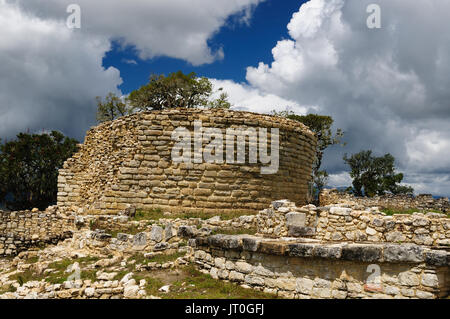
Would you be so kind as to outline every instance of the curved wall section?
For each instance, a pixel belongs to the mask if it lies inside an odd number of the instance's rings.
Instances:
[[[139,209],[161,208],[166,211],[199,211],[219,213],[227,211],[252,213],[261,210],[274,200],[288,199],[300,205],[307,202],[308,190],[315,153],[316,138],[307,127],[297,122],[277,117],[240,111],[188,109],[177,108],[159,111],[145,112],[123,117],[111,122],[104,123],[88,131],[84,143],[76,154],[66,162],[58,175],[58,206],[75,208],[86,213],[116,213],[131,204]],[[239,161],[244,153],[245,161]],[[266,133],[267,143],[262,140]]]

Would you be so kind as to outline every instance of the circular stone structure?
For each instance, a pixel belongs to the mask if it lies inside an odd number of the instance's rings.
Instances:
[[[78,152],[64,163],[58,178],[58,206],[74,209],[91,214],[113,214],[130,206],[145,210],[159,209],[172,212],[202,212],[219,214],[226,212],[253,213],[265,208],[273,200],[288,199],[299,205],[307,203],[313,162],[315,158],[316,137],[307,127],[298,122],[278,117],[247,112],[218,109],[194,109],[177,108],[138,113],[107,122],[89,130]],[[184,138],[192,137],[190,145],[180,135],[185,133]],[[211,154],[215,159],[214,163],[204,154]],[[235,137],[233,133],[241,132],[242,137]],[[267,143],[262,139],[267,132]],[[216,147],[211,151],[212,141]],[[269,166],[274,170],[267,173]],[[245,152],[245,161],[241,158]]]

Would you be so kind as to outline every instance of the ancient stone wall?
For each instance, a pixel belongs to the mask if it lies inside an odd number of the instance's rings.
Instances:
[[[314,238],[319,240],[336,242],[340,241],[363,242],[371,242],[412,243],[431,246],[450,246],[450,218],[443,214],[433,213],[396,214],[390,217],[376,208],[367,209],[357,208],[359,204],[349,202],[345,204],[336,204],[320,207],[312,205],[297,207],[294,203],[287,201],[274,201],[269,208],[260,212],[257,216],[258,233],[270,237],[277,238],[285,236]]]
[[[116,213],[131,204],[140,209],[161,208],[168,211],[199,211],[218,213],[229,211],[248,213],[254,213],[265,207],[273,200],[285,197],[298,204],[305,204],[308,200],[308,184],[311,180],[311,169],[315,154],[316,138],[305,126],[298,122],[266,115],[226,110],[174,109],[160,111],[139,113],[102,124],[88,131],[85,141],[79,152],[66,162],[59,173],[58,186],[58,206],[79,208],[75,211],[92,214]],[[269,166],[260,162],[249,163],[249,142],[245,149],[246,159],[244,164],[230,163],[224,159],[224,163],[176,163],[172,161],[171,153],[175,142],[172,138],[172,134],[177,127],[184,127],[193,133],[195,121],[201,121],[203,128],[219,128],[224,137],[228,128],[260,129],[266,127],[268,134],[268,146],[270,150],[271,128],[279,128],[279,168],[276,174],[261,174],[261,168]],[[202,146],[208,145],[205,139]]]
[[[56,211],[56,207],[49,207],[45,212],[35,211],[24,211],[6,212],[0,211],[0,257],[9,256],[13,256],[22,251],[30,247],[48,243],[55,243],[71,236],[74,225],[74,218],[61,215]]]
[[[433,195],[425,194],[416,196],[408,195],[393,195],[389,194],[382,196],[376,196],[371,198],[367,197],[355,197],[354,195],[342,192],[335,189],[324,189],[319,196],[319,202],[322,207],[331,204],[335,204],[349,202],[353,202],[365,207],[374,207],[394,209],[404,210],[407,209],[430,210],[437,210],[443,212],[450,212],[450,203],[448,198],[443,197],[436,199],[431,196]]]
[[[356,298],[417,298],[421,299],[444,298],[449,295],[450,285],[449,252],[433,250],[412,244],[403,245],[385,244],[327,244],[310,241],[292,241],[264,239],[246,235],[236,236],[216,235],[191,240],[190,244],[196,248],[193,260],[200,269],[217,279],[228,280],[266,292],[278,294],[283,297],[304,299],[317,298],[349,299]]]

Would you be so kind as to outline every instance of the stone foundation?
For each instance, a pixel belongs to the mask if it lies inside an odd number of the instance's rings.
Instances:
[[[231,281],[264,291],[277,294],[283,297],[304,299],[317,298],[349,299],[358,298],[408,298],[431,299],[448,297],[450,289],[450,253],[416,245],[372,244],[327,244],[311,241],[294,240],[289,241],[264,239],[251,236],[233,236],[218,235],[210,237],[197,238],[189,242],[196,248],[193,260],[203,271],[209,273],[213,278]]]

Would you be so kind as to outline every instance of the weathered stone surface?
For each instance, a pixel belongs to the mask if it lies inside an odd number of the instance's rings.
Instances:
[[[381,260],[382,254],[382,246],[378,245],[360,245],[354,244],[356,245],[350,245],[342,247],[342,259],[354,261],[371,262],[375,262]]]
[[[284,205],[289,203],[289,201],[287,200],[276,200],[271,203],[272,207],[276,210],[284,206]]]
[[[331,246],[322,246],[318,245],[314,247],[313,251],[313,255],[314,257],[330,259],[338,259],[341,257],[342,251],[342,246],[338,245]]]
[[[147,245],[147,237],[146,233],[142,232],[135,235],[134,234],[133,241],[133,245],[138,246],[143,246]]]
[[[409,271],[405,272],[400,273],[398,277],[399,279],[400,284],[407,286],[418,286],[420,282],[419,280],[419,276],[416,273]]]
[[[183,225],[179,227],[177,233],[178,236],[184,238],[193,238],[196,234],[197,233],[196,229],[191,226],[189,226]]]
[[[243,239],[242,237],[243,249],[245,250],[254,252],[258,250],[261,239],[256,238],[252,237],[244,237]]]
[[[307,188],[315,155],[313,151],[317,142],[315,135],[300,122],[273,116],[239,111],[219,109],[171,108],[155,111],[138,113],[122,117],[112,122],[104,123],[92,128],[87,132],[85,140],[76,154],[65,162],[63,168],[59,170],[58,187],[58,206],[65,208],[73,206],[83,208],[88,214],[98,214],[105,209],[110,213],[124,212],[127,216],[130,203],[138,209],[150,209],[156,206],[170,212],[178,211],[182,205],[186,212],[213,211],[219,215],[223,212],[246,211],[253,214],[281,197],[296,202],[307,203]],[[227,137],[235,137],[230,129],[238,127],[253,130],[278,128],[280,148],[287,151],[280,152],[280,163],[277,174],[261,174],[268,165],[260,163],[244,163],[237,166],[230,163],[192,163],[187,171],[186,166],[172,161],[172,149],[176,142],[172,134],[177,127],[194,128],[196,120],[203,126],[221,130],[224,135],[224,143]],[[184,121],[172,120],[181,114],[186,117]],[[103,163],[93,169],[92,163]],[[242,180],[246,181],[246,187],[242,187]],[[249,159],[247,147],[245,157]],[[152,116],[158,113],[162,118]],[[221,189],[215,189],[217,183]],[[283,205],[274,202],[274,206]],[[153,123],[148,125],[143,122]]]
[[[157,242],[161,242],[163,239],[163,233],[164,231],[162,227],[155,225],[153,225],[150,234],[150,239],[153,241]]]
[[[295,237],[310,237],[315,235],[315,228],[311,227],[305,227],[299,226],[292,225],[288,226],[288,236]]]
[[[236,262],[236,269],[237,271],[242,273],[247,274],[251,273],[253,271],[253,267],[252,265],[245,262]]]
[[[383,251],[383,256],[385,261],[390,262],[405,262],[418,263],[424,261],[423,251],[422,247],[416,245],[410,244],[405,244],[403,245],[386,245]]]
[[[314,281],[310,279],[306,278],[298,278],[296,282],[296,291],[303,294],[307,295],[311,294],[314,283]]]
[[[449,266],[448,261],[450,254],[444,251],[439,251],[433,250],[431,251],[426,251],[425,254],[425,260],[427,264],[438,266]]]
[[[287,245],[286,243],[276,242],[271,242],[263,241],[260,243],[260,247],[259,251],[263,253],[277,255],[283,255],[286,253],[287,249]]]
[[[426,273],[422,275],[421,280],[421,284],[424,286],[435,288],[438,288],[439,284],[439,280],[436,274],[430,274]]]
[[[313,250],[316,245],[314,244],[297,243],[293,243],[288,245],[289,250],[289,254],[290,256],[299,257],[312,257],[313,255]]]
[[[289,226],[304,227],[306,226],[306,214],[304,213],[300,213],[292,212],[285,215],[286,217],[286,224],[289,228]]]

